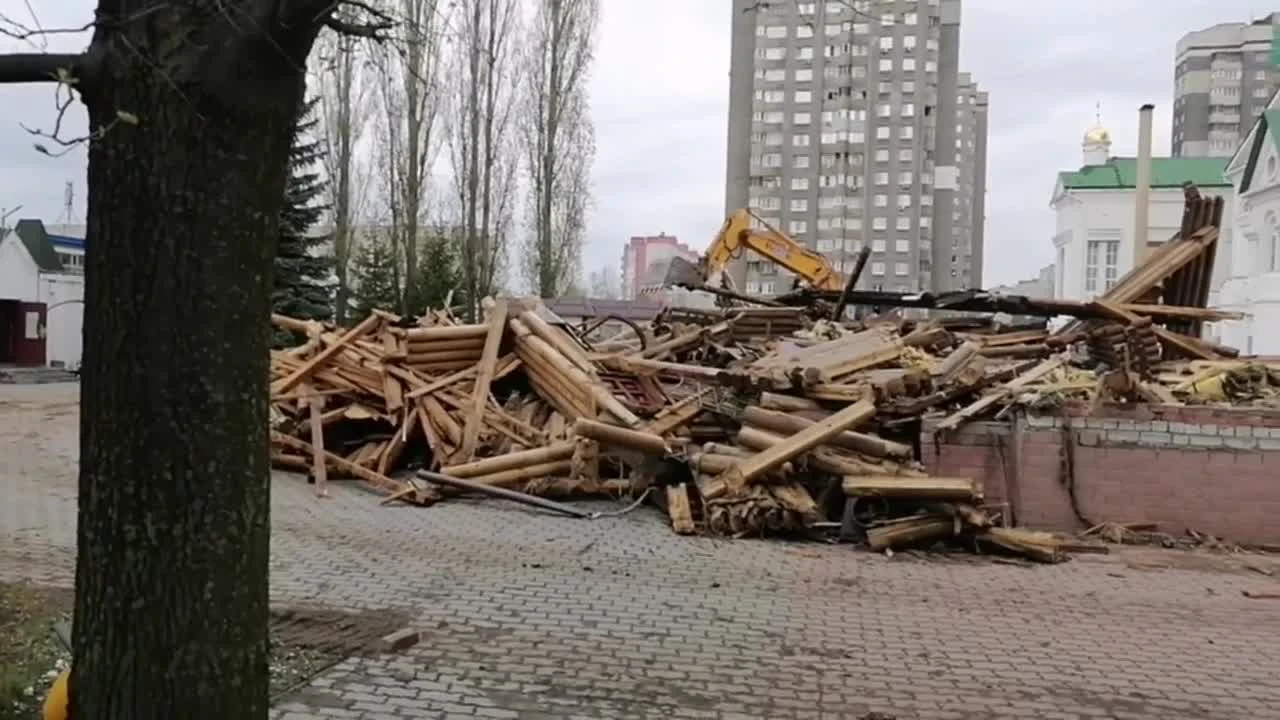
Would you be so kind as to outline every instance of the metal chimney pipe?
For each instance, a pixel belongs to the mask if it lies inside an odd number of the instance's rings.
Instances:
[[[1149,217],[1152,167],[1153,121],[1154,106],[1149,103],[1143,105],[1139,111],[1138,151],[1136,173],[1134,225],[1132,257],[1132,267],[1136,268],[1144,260],[1149,233]]]

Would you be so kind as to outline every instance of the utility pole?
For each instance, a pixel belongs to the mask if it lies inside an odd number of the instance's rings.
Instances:
[[[9,229],[7,222],[9,217],[23,208],[23,205],[19,205],[14,208],[6,211],[0,208],[0,238],[3,238],[8,233]]]

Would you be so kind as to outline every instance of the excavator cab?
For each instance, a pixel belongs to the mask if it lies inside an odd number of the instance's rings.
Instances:
[[[691,289],[701,288],[705,284],[706,280],[704,271],[700,264],[688,260],[679,256],[672,256],[663,284],[663,288],[680,287]]]

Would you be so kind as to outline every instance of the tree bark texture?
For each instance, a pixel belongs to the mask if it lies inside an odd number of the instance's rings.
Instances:
[[[79,510],[71,713],[85,720],[141,720],[266,718],[268,696],[267,648],[269,532],[269,480],[267,420],[270,277],[292,131],[302,101],[305,59],[316,32],[300,29],[268,37],[248,31],[232,12],[127,0],[112,5],[121,18],[147,10],[147,20],[98,29],[89,53],[98,63],[85,97],[92,129],[104,131],[89,146],[85,341],[81,391]],[[116,122],[118,110],[138,116],[137,125]]]

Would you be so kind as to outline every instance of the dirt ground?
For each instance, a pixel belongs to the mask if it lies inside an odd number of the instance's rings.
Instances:
[[[0,645],[0,720],[28,720],[38,716],[39,707],[47,689],[58,672],[66,667],[71,657],[54,634],[54,624],[69,618],[73,597],[70,590],[38,587],[24,584],[0,583],[0,637],[5,639]]]

